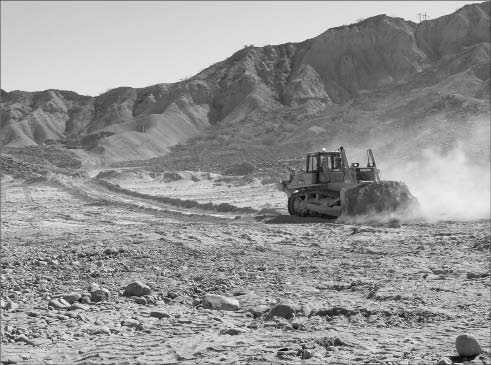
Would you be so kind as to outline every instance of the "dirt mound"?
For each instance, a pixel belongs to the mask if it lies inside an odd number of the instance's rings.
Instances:
[[[372,183],[365,186],[348,189],[345,194],[345,205],[343,209],[343,215],[348,216],[373,215],[381,213],[385,214],[394,213],[398,213],[404,215],[414,214],[417,210],[419,205],[416,198],[410,192],[408,188],[404,183],[395,181],[381,181],[383,182]]]

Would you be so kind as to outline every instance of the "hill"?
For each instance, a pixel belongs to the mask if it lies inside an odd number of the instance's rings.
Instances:
[[[37,92],[1,91],[1,140],[4,147],[19,148],[58,141],[67,147],[84,149],[102,157],[108,162],[143,160],[163,156],[181,158],[188,154],[200,159],[208,159],[212,156],[236,156],[240,159],[271,153],[273,159],[280,150],[289,155],[325,144],[377,145],[381,151],[397,156],[411,156],[420,148],[434,145],[443,150],[451,149],[462,139],[475,138],[477,142],[468,152],[477,155],[486,153],[489,160],[489,139],[481,132],[489,130],[490,50],[490,2],[466,5],[452,14],[417,24],[403,19],[381,15],[369,18],[355,24],[330,29],[318,36],[303,42],[261,47],[245,47],[227,59],[211,66],[191,78],[172,84],[158,84],[143,88],[119,87],[96,97],[82,96],[70,91],[50,90]]]

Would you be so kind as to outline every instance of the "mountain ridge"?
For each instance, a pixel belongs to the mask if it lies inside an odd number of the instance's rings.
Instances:
[[[173,146],[201,136],[215,125],[236,127],[253,119],[279,111],[290,115],[277,123],[282,127],[292,122],[297,123],[309,116],[324,112],[328,114],[336,107],[381,89],[403,85],[423,89],[425,84],[434,85],[454,75],[470,70],[465,78],[469,80],[481,79],[480,92],[463,96],[486,100],[489,83],[489,72],[483,65],[489,62],[489,2],[466,5],[455,12],[436,19],[415,23],[383,14],[365,19],[357,23],[328,29],[324,33],[302,42],[258,47],[249,46],[239,50],[226,59],[210,66],[188,79],[175,83],[161,83],[142,88],[118,87],[95,97],[79,95],[75,92],[51,89],[37,92],[1,91],[2,145],[8,147],[21,147],[40,144],[53,139],[75,144],[114,161],[151,158],[167,154]]]

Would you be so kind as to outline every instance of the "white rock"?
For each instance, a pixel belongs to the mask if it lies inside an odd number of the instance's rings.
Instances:
[[[89,306],[76,302],[72,304],[70,308],[72,310],[88,310],[89,308]]]
[[[448,357],[444,357],[439,360],[439,361],[434,364],[436,365],[452,365],[452,361]]]
[[[132,327],[138,327],[140,323],[138,320],[134,319],[125,319],[121,321],[121,326]]]
[[[48,302],[48,306],[52,307],[56,309],[66,309],[70,307],[70,304],[67,302],[62,298],[54,298],[56,299],[52,299]]]
[[[239,328],[227,328],[229,329],[224,329],[220,331],[220,334],[223,335],[233,335],[231,336],[239,335],[245,332],[245,331]]]
[[[252,313],[254,317],[258,317],[270,310],[270,307],[266,305],[258,305],[248,309],[250,313]]]
[[[234,298],[213,294],[205,294],[203,301],[203,307],[210,309],[215,309],[229,311],[235,311],[240,308],[240,304],[238,300]]]
[[[104,334],[111,334],[111,333],[110,329],[106,326],[95,326],[89,330],[89,332],[91,335]]]
[[[96,290],[100,289],[100,285],[96,283],[91,283],[88,288],[87,290],[91,293],[92,292]]]

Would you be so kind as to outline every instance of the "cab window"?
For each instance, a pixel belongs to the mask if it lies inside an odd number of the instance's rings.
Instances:
[[[318,170],[318,161],[317,156],[313,155],[308,157],[307,170],[307,172],[317,172]]]
[[[341,158],[339,157],[333,157],[333,169],[340,169],[341,167]]]
[[[328,156],[322,155],[320,157],[320,166],[322,170],[327,170],[329,167],[329,161]]]

